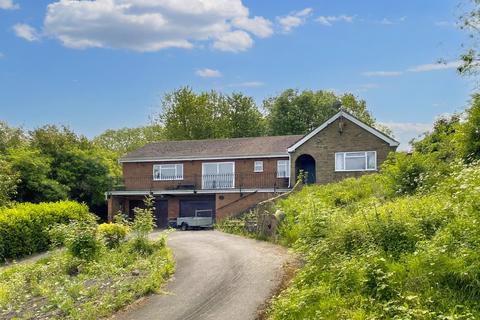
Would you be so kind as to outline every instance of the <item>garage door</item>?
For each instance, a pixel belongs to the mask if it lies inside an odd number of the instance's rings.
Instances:
[[[157,228],[167,228],[168,224],[168,200],[156,200],[154,206],[155,206],[155,210],[154,214],[155,216]],[[142,200],[129,200],[129,218],[133,220],[134,214],[134,208],[146,208]]]
[[[212,210],[214,221],[215,219],[215,199],[208,199],[202,200],[204,199],[200,200],[180,200],[180,217],[191,217],[195,215],[195,211],[198,210]]]

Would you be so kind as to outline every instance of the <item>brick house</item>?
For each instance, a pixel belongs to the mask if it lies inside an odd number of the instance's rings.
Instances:
[[[302,170],[306,173],[306,183],[327,183],[350,177],[376,171],[391,151],[395,151],[399,143],[381,132],[367,125],[345,111],[341,111],[306,136],[298,135],[187,141],[165,141],[148,144],[128,154],[120,159],[123,169],[123,186],[107,192],[109,220],[119,210],[132,216],[134,207],[142,207],[142,200],[145,195],[152,194],[156,197],[155,213],[158,226],[164,227],[178,216],[190,216],[197,210],[211,210],[217,220],[245,211],[261,201],[290,190]]]

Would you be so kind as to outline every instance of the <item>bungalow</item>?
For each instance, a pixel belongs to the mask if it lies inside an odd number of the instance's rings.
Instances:
[[[107,192],[109,220],[118,210],[133,216],[133,208],[142,206],[142,200],[145,195],[152,194],[156,197],[155,213],[158,227],[166,227],[170,221],[180,217],[193,215],[196,210],[209,210],[217,220],[242,212],[254,206],[261,201],[290,190],[301,172],[305,172],[305,182],[323,184],[376,171],[391,151],[395,151],[399,143],[385,134],[366,124],[345,111],[340,111],[320,126],[305,136],[297,135],[207,140],[165,141],[151,143],[131,152],[120,159],[123,170],[123,186]]]

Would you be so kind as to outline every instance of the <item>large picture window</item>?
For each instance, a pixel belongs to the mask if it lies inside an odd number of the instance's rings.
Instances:
[[[157,181],[176,180],[183,180],[183,164],[164,164],[160,165],[154,165],[153,168],[153,179]]]
[[[277,178],[288,178],[290,175],[290,169],[289,160],[278,160],[277,163]]]
[[[234,162],[221,162],[217,163],[202,163],[202,189],[223,189],[234,188],[235,184],[235,167]]]
[[[371,171],[376,170],[376,151],[367,151],[365,152],[343,152],[335,153],[335,171]]]

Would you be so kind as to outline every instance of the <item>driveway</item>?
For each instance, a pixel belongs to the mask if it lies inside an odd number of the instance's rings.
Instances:
[[[285,249],[268,243],[252,240],[215,231],[176,231],[168,235],[168,244],[173,250],[177,265],[174,276],[164,289],[167,293],[163,295],[152,295],[135,305],[130,309],[117,314],[113,319],[131,319],[139,320],[154,319],[171,320],[180,319],[184,320],[193,319],[219,319],[241,320],[255,319],[259,308],[269,299],[281,280],[283,273],[283,266],[290,258]]]

